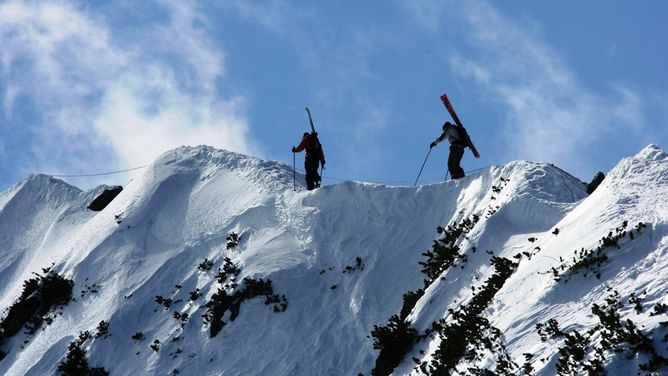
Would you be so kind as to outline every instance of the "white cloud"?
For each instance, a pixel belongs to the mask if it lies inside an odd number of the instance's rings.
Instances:
[[[240,100],[227,102],[219,100],[211,95],[192,97],[186,96],[177,90],[173,77],[158,69],[147,69],[141,78],[132,74],[118,78],[118,82],[110,86],[106,92],[100,111],[94,122],[95,129],[110,142],[121,158],[127,164],[143,160],[150,161],[167,148],[184,144],[189,145],[208,144],[235,150],[243,150],[248,147],[246,141],[248,127],[242,115],[237,112],[244,107]],[[155,97],[146,91],[156,93]]]
[[[156,42],[161,48],[181,56],[191,62],[190,70],[191,78],[199,88],[208,93],[215,91],[215,80],[224,74],[224,56],[222,50],[214,46],[207,33],[208,18],[187,2],[177,2],[165,0],[160,0],[159,3],[169,10],[171,17],[168,26],[159,27],[154,33]]]
[[[18,97],[27,97],[44,119],[41,124],[34,124],[36,137],[32,142],[33,155],[37,160],[29,168],[54,172],[72,172],[131,167],[147,163],[166,150],[185,144],[206,144],[242,152],[257,151],[248,137],[249,128],[244,115],[245,103],[241,97],[225,99],[219,97],[217,90],[225,75],[223,51],[208,37],[206,17],[192,3],[161,1],[157,4],[167,12],[167,22],[142,28],[141,37],[114,29],[103,16],[62,1],[32,2],[10,1],[0,5],[0,61],[2,65],[1,76],[7,84],[3,100],[3,109],[7,117],[12,115]]]
[[[123,53],[109,44],[107,29],[96,20],[89,19],[82,13],[65,3],[42,3],[32,6],[25,2],[11,1],[0,6],[0,16],[4,20],[0,27],[0,34],[3,46],[2,50],[3,74],[11,75],[15,68],[23,74],[19,77],[11,76],[9,78],[27,92],[45,95],[36,97],[44,104],[61,98],[88,94],[96,87],[92,83],[85,84],[84,79],[92,77],[108,79],[124,61]],[[56,91],[60,94],[56,97],[49,94]]]

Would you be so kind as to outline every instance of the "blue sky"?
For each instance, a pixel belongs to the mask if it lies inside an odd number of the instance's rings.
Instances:
[[[0,191],[31,173],[86,174],[120,170],[143,165],[176,146],[205,144],[293,164],[290,149],[309,128],[304,107],[310,106],[328,159],[325,177],[412,185],[432,140],[448,116],[438,97],[446,91],[482,156],[478,161],[467,151],[462,164],[466,171],[518,159],[552,162],[586,181],[598,170],[606,172],[622,158],[634,154],[651,142],[668,148],[668,49],[667,2],[656,0],[638,2],[420,1],[334,1],[309,3],[293,1],[213,1],[205,2],[137,1],[6,1],[0,5]],[[421,182],[435,182],[445,178],[447,146],[441,145],[430,154]],[[86,188],[98,183],[124,184],[142,170],[98,178],[66,178],[69,183]]]

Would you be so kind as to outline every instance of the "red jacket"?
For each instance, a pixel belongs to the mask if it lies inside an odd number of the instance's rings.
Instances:
[[[311,134],[306,134],[303,138],[300,143],[297,147],[293,148],[293,152],[300,152],[305,149],[307,156],[314,154],[315,148],[315,140]],[[324,152],[320,146],[320,155],[315,155],[324,166],[325,163]]]

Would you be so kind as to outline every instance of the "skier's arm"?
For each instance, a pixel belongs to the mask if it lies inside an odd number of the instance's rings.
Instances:
[[[307,138],[303,138],[301,142],[297,147],[293,147],[292,150],[294,152],[300,152],[304,150],[306,148],[307,144]]]
[[[430,144],[430,148],[432,148],[434,147],[441,142],[446,138],[446,132],[443,132],[439,137]]]

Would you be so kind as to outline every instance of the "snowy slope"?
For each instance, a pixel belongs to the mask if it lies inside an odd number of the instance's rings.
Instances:
[[[666,315],[649,317],[647,313],[656,303],[667,303],[668,281],[665,271],[668,265],[665,256],[668,251],[668,230],[665,223],[668,218],[668,156],[655,146],[649,146],[634,157],[625,159],[614,168],[596,192],[561,216],[522,207],[532,201],[518,200],[514,206],[507,204],[489,219],[480,233],[469,236],[479,249],[492,250],[495,255],[511,259],[522,251],[532,255],[530,260],[523,254],[516,272],[507,280],[483,316],[502,332],[509,357],[521,365],[525,358],[522,354],[533,354],[532,365],[536,374],[555,374],[557,345],[540,341],[535,325],[554,318],[569,330],[587,331],[597,323],[590,310],[594,302],[601,305],[613,290],[618,292],[622,301],[627,301],[633,292],[641,296],[645,312],[637,315],[629,305],[620,310],[624,319],[630,318],[645,329],[659,327],[659,321],[666,321]],[[469,286],[477,286],[491,273],[481,268],[484,262],[471,266],[470,260],[465,270],[449,271],[444,280],[431,287],[422,301],[428,299],[439,302],[437,310],[417,303],[425,312],[414,313],[412,319],[418,328],[426,329],[425,323],[432,323],[434,316],[449,317],[448,308],[455,309],[472,296]],[[642,221],[649,227],[633,240],[621,240],[621,248],[608,251],[611,259],[601,267],[601,279],[592,276],[574,276],[569,282],[555,281],[550,269],[569,262],[575,250],[596,248],[603,236],[622,225],[627,220],[632,226]],[[624,355],[619,355],[609,363],[608,373],[622,375],[635,374],[642,359],[634,359],[633,364],[619,364]],[[434,339],[430,344],[416,347],[410,356],[422,357],[422,361],[430,361],[439,339]],[[473,365],[492,370],[494,361],[489,358],[461,364],[458,370],[464,373]],[[415,365],[407,360],[396,374],[410,373]],[[656,374],[666,374],[668,368],[664,368]],[[660,327],[661,339],[667,331]],[[421,348],[427,355],[422,355],[417,351]],[[665,339],[661,346],[665,351]]]
[[[476,215],[481,219],[459,243],[467,256],[466,265],[448,270],[429,286],[407,319],[420,332],[472,297],[471,285],[479,285],[491,274],[490,253],[509,258],[524,251],[529,252],[483,313],[503,334],[509,356],[520,364],[524,353],[533,353],[535,374],[554,374],[558,342],[541,342],[534,325],[556,317],[563,326],[586,326],[594,323],[589,306],[607,295],[606,285],[616,287],[622,296],[641,291],[648,311],[657,302],[667,303],[664,254],[668,247],[666,239],[668,163],[666,155],[654,145],[619,163],[595,193],[587,198],[582,183],[552,165],[520,161],[485,169],[462,180],[415,188],[348,182],[309,192],[303,191],[303,176],[297,176],[298,191],[294,192],[291,167],[203,146],[178,148],[163,155],[100,213],[85,208],[104,187],[86,193],[48,176],[32,176],[0,195],[0,307],[5,312],[21,293],[23,281],[52,263],[59,274],[74,280],[74,300],[62,309],[62,315],[34,335],[17,334],[3,346],[8,355],[0,362],[0,375],[54,374],[69,345],[83,331],[93,331],[101,320],[109,321],[109,336],[86,341],[89,363],[117,375],[156,374],[221,375],[345,375],[370,374],[379,352],[373,348],[372,329],[400,311],[403,293],[424,287],[419,263],[438,235],[435,229]],[[242,269],[237,282],[246,277],[270,279],[275,293],[287,297],[287,311],[276,313],[258,297],[242,303],[239,316],[232,322],[227,311],[221,333],[212,338],[202,316],[219,286],[215,274],[227,256]],[[635,240],[627,241],[603,269],[601,280],[576,276],[568,283],[554,281],[549,271],[561,257],[569,257],[575,249],[592,246],[623,221],[646,223],[648,228]],[[436,334],[415,344],[393,374],[417,373],[412,357],[430,363],[441,339]],[[665,317],[642,314],[631,317],[650,328],[657,327]],[[232,249],[226,248],[230,233],[241,234],[240,243]],[[494,364],[492,356],[470,364],[483,367]],[[169,308],[156,303],[156,296],[173,299]],[[634,364],[610,365],[623,375]],[[206,259],[212,261],[212,269],[197,268]],[[189,300],[196,288],[203,296]],[[144,341],[130,338],[141,331]],[[149,347],[159,340],[157,352]]]
[[[0,242],[3,254],[0,260],[0,306],[5,307],[10,304],[20,287],[13,282],[24,280],[32,271],[30,267],[45,257],[54,257],[54,261],[63,255],[56,256],[62,244],[72,233],[80,223],[94,215],[84,209],[99,190],[86,193],[61,181],[45,175],[33,175],[23,180],[7,191],[0,194],[0,223],[2,227],[0,234]]]

